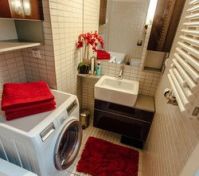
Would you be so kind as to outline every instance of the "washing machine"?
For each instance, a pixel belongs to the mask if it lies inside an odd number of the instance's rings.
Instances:
[[[22,118],[10,121],[6,121],[5,117],[3,112],[0,112],[0,158],[1,158],[17,165],[30,171],[35,173],[40,176],[66,176],[71,174],[71,171],[68,170],[72,164],[76,157],[79,151],[81,143],[82,137],[82,131],[81,126],[79,120],[79,105],[78,100],[76,96],[58,91],[52,90],[56,100],[57,105],[56,109],[52,111],[29,116]]]

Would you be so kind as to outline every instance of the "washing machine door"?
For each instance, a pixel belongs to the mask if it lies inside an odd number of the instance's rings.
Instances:
[[[75,120],[71,120],[65,125],[60,134],[57,141],[55,149],[55,167],[59,170],[64,170],[66,169],[72,164],[76,157],[79,151],[82,139],[82,129],[79,121]]]

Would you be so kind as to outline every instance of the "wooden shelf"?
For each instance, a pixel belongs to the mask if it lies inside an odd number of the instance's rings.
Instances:
[[[11,41],[0,41],[0,53],[3,52],[11,51],[21,49],[33,47],[40,46],[41,44],[42,43],[28,42],[23,42],[15,41],[9,40]]]
[[[86,78],[96,79],[100,79],[102,75],[100,76],[89,74],[79,74],[76,76]]]

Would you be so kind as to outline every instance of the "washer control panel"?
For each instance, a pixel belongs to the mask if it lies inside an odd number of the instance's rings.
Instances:
[[[75,100],[67,107],[68,108],[66,109],[68,114],[69,116],[78,105],[77,100]]]

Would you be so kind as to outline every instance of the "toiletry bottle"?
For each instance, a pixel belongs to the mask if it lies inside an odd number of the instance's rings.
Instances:
[[[95,66],[95,57],[93,55],[90,60],[91,60],[91,74],[94,74]]]
[[[96,75],[99,76],[101,75],[101,66],[100,62],[98,62],[96,68]]]

